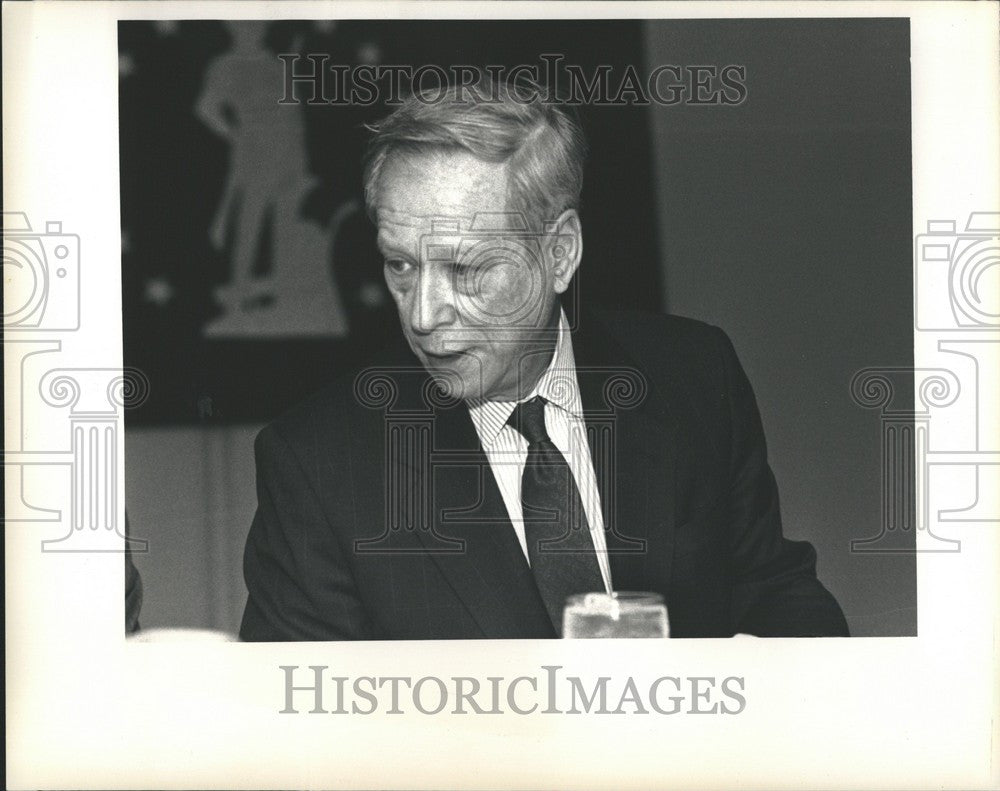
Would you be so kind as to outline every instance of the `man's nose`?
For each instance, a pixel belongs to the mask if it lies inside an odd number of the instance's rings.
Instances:
[[[418,275],[415,298],[412,307],[411,325],[415,331],[426,334],[454,322],[456,316],[452,278],[447,268],[432,265],[421,267]]]

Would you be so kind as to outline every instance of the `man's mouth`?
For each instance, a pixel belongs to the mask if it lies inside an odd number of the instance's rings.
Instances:
[[[465,351],[455,351],[433,352],[425,349],[421,349],[421,353],[430,360],[436,362],[453,362],[466,355]]]

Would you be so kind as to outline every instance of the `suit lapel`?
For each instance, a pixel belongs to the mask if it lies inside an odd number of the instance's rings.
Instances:
[[[617,591],[634,590],[667,593],[674,544],[676,428],[663,389],[653,389],[652,380],[610,336],[594,316],[584,312],[573,338],[582,403],[601,500],[613,587]]]
[[[487,638],[541,638],[554,636],[552,626],[517,538],[495,479],[465,404],[440,401],[435,404],[429,461],[408,460],[430,503],[430,530],[416,530],[419,538]]]

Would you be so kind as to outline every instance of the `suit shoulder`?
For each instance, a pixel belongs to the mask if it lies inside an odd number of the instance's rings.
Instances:
[[[385,394],[385,377],[379,377],[379,372],[400,371],[411,364],[402,354],[402,350],[394,345],[383,350],[362,362],[351,366],[337,375],[324,387],[301,400],[271,421],[263,430],[276,432],[292,445],[299,445],[303,442],[314,442],[319,438],[344,433],[353,427],[359,427],[371,420],[380,424],[381,419],[376,408]]]
[[[608,335],[621,350],[622,357],[643,373],[661,392],[672,393],[676,397],[709,403],[730,390],[733,373],[739,366],[734,349],[728,337],[720,328],[702,321],[680,316],[625,311],[610,313],[600,318]]]
[[[728,338],[722,329],[714,325],[692,318],[671,314],[663,314],[638,311],[602,311],[594,314],[607,328],[608,332],[626,348],[641,356],[669,354],[702,353],[719,349],[720,343],[728,344]]]

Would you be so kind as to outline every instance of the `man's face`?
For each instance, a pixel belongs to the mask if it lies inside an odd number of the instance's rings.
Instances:
[[[475,217],[485,212],[506,219],[507,176],[505,166],[483,162],[466,153],[445,153],[433,155],[389,157],[380,176],[377,207],[378,245],[384,259],[384,275],[399,312],[402,328],[410,347],[427,370],[460,387],[462,398],[514,399],[527,393],[549,362],[558,315],[557,296],[568,285],[552,252],[558,237],[542,235],[533,225],[529,235],[505,234],[494,225],[469,231]]]

